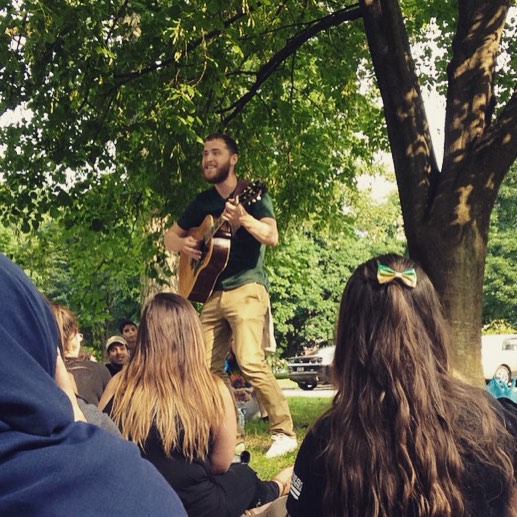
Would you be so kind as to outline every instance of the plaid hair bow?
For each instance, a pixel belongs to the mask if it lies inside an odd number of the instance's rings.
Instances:
[[[392,281],[396,278],[400,279],[405,285],[412,288],[416,287],[417,282],[417,278],[416,273],[414,268],[408,269],[402,272],[398,272],[382,264],[378,263],[377,274],[377,279],[380,285],[381,284],[387,283]]]

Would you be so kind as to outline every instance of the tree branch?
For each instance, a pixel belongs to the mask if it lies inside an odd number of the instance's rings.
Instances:
[[[459,12],[457,30],[452,46],[453,55],[447,70],[448,78],[448,88],[445,127],[445,154],[443,170],[461,170],[463,161],[469,159],[469,152],[474,142],[481,137],[489,125],[494,101],[494,80],[497,54],[508,8],[509,0],[461,0],[459,4]]]
[[[432,201],[440,176],[433,148],[428,122],[401,10],[397,0],[360,0],[369,48],[383,102],[388,134],[396,175],[406,234],[409,241],[417,234],[419,222],[423,221]]]
[[[222,122],[222,127],[227,127],[231,120],[239,114],[250,100],[254,97],[262,84],[273,74],[282,63],[302,46],[308,40],[323,31],[347,21],[351,21],[361,17],[360,9],[354,4],[322,18],[312,25],[299,33],[288,41],[286,45],[278,52],[256,73],[257,79],[247,92],[235,102],[226,108],[220,110],[216,113],[223,114],[229,111],[232,112],[224,118]]]
[[[490,164],[490,168],[491,174],[489,187],[493,189],[497,192],[506,174],[517,158],[517,84],[512,96],[499,115],[497,119],[485,132],[482,138],[476,142],[475,150],[476,158],[487,164]],[[487,188],[487,178],[483,178],[483,184]]]

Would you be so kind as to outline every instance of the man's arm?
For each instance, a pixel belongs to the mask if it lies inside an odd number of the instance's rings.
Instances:
[[[247,230],[252,236],[264,245],[275,246],[278,244],[278,232],[276,220],[270,217],[266,217],[259,220],[248,214],[247,214],[239,219],[241,226]]]
[[[164,242],[168,251],[176,253],[182,252],[195,259],[200,259],[202,255],[200,250],[198,248],[197,250],[198,242],[193,236],[188,236],[188,232],[182,228],[175,222],[172,227],[167,230],[164,236]]]
[[[227,202],[223,214],[223,219],[230,223],[235,233],[241,225],[245,229],[257,240],[262,244],[270,246],[276,246],[278,242],[278,231],[276,221],[273,217],[264,217],[259,220],[254,217],[247,212],[242,205],[235,205],[231,202]]]

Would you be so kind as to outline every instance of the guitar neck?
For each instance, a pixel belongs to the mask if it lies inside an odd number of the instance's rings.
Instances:
[[[224,223],[224,219],[223,219],[222,215],[215,220],[213,224],[204,237],[205,241],[209,240],[214,236]]]
[[[258,199],[260,199],[260,195],[265,191],[265,187],[260,181],[256,181],[251,184],[236,198],[237,202],[235,203],[231,202],[236,206],[241,205],[245,206],[251,202],[253,202]],[[203,237],[206,242],[210,240],[217,232],[222,226],[225,222],[221,214],[214,222],[213,224]]]

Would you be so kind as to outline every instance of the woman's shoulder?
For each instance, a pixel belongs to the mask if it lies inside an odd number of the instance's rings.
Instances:
[[[330,430],[330,419],[325,415],[319,419],[310,427],[305,436],[299,450],[296,461],[297,464],[312,464],[316,459],[320,459],[330,440],[331,433]]]
[[[306,435],[317,441],[327,441],[330,439],[331,431],[331,416],[328,414],[324,414],[310,427]]]

